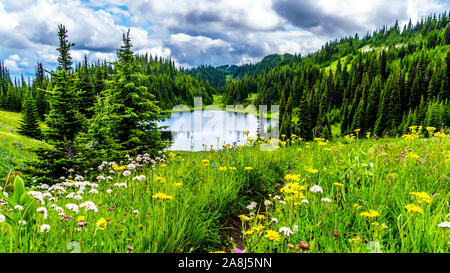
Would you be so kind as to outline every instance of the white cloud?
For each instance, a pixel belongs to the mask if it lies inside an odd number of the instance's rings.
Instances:
[[[70,51],[74,62],[82,62],[85,54],[91,63],[98,59],[112,61],[116,59],[116,49],[121,46],[123,33],[129,28],[134,51],[139,54],[149,54],[173,58],[176,64],[188,67],[207,63],[212,65],[255,62],[270,54],[297,53],[306,54],[317,50],[328,40],[351,34],[356,29],[360,31],[374,30],[384,24],[391,25],[398,18],[401,24],[407,23],[411,16],[413,22],[433,12],[440,13],[450,8],[450,3],[437,0],[391,0],[369,1],[347,0],[267,0],[244,1],[240,0],[178,0],[160,1],[144,0],[130,1],[108,0],[89,1],[73,0],[0,0],[0,59],[5,59],[11,72],[21,68],[33,75],[36,61],[43,61],[47,69],[55,66],[58,54],[56,50],[58,25],[63,24],[67,27],[69,40],[77,45]],[[299,7],[299,12],[309,17],[303,28],[300,16],[294,10],[293,17],[287,17],[286,7]],[[333,22],[342,23],[342,26],[334,26]],[[314,27],[307,27],[312,22]]]
[[[16,61],[8,59],[6,59],[4,63],[4,64],[9,70],[14,71],[20,71],[20,68],[18,66]]]

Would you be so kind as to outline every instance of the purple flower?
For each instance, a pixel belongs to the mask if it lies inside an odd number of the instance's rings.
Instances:
[[[238,248],[234,248],[234,252],[237,253],[245,253],[245,250],[242,250]]]

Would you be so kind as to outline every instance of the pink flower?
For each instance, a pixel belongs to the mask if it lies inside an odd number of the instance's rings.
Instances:
[[[300,248],[307,250],[309,250],[309,244],[305,242],[300,242],[299,245]]]
[[[86,226],[87,224],[87,222],[77,222],[77,225],[80,226]]]
[[[134,248],[130,246],[127,246],[127,249],[131,251],[135,249]]]
[[[336,232],[331,233],[334,235],[332,236],[338,237],[340,235],[338,234],[340,233]]]
[[[234,248],[234,252],[237,253],[245,253],[245,250],[242,250],[238,248]]]

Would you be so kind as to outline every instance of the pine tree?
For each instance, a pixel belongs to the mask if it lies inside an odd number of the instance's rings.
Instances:
[[[78,76],[75,81],[76,89],[78,93],[79,101],[79,107],[80,113],[84,115],[88,121],[93,115],[93,108],[96,101],[96,96],[94,87],[91,78],[89,74],[88,66],[86,56],[83,64],[78,71]]]
[[[117,53],[118,61],[114,63],[116,73],[112,74],[106,84],[106,89],[97,106],[89,132],[92,136],[92,140],[98,144],[94,149],[99,150],[115,159],[120,159],[126,154],[140,153],[141,152],[155,153],[163,147],[160,136],[156,123],[160,118],[160,109],[154,100],[154,96],[150,93],[144,85],[147,81],[147,77],[141,73],[141,66],[135,58],[131,49],[132,46],[128,31],[126,35],[123,35],[123,45],[118,49]]]
[[[67,39],[68,38],[67,31],[64,25],[58,25],[58,34],[59,46],[57,49],[58,53],[59,51],[58,62],[58,70],[64,70],[68,72],[71,68],[72,63],[72,59],[69,52],[71,47],[75,45],[74,43],[70,43]]]
[[[31,137],[39,140],[42,136],[38,121],[38,114],[36,104],[30,93],[28,95],[24,101],[22,112],[22,116],[19,127],[18,132],[23,135]]]
[[[299,136],[304,139],[307,140],[312,140],[313,138],[313,134],[312,130],[313,126],[311,121],[312,119],[308,102],[304,96],[303,96],[301,100],[300,100],[298,116],[299,119],[298,124],[299,132],[300,130]]]
[[[448,23],[446,28],[445,35],[445,43],[446,45],[450,45],[450,23]]]
[[[46,118],[48,128],[46,132],[46,140],[56,149],[64,152],[66,158],[70,159],[74,157],[75,153],[74,141],[77,134],[81,129],[82,122],[80,113],[78,109],[78,94],[75,89],[75,74],[69,74],[71,59],[69,49],[75,44],[67,42],[67,31],[63,25],[60,25],[58,35],[60,43],[58,50],[60,52],[58,70],[51,73],[52,76],[53,88],[50,92],[50,96],[49,100],[50,106],[50,111]]]

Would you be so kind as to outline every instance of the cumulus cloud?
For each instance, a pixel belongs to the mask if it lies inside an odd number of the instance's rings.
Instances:
[[[438,13],[450,9],[450,2],[442,0],[389,0],[369,1],[347,0],[255,0],[251,1],[235,0],[175,0],[161,1],[139,0],[130,1],[108,0],[87,1],[83,0],[1,0],[0,8],[0,57],[12,72],[24,71],[29,74],[33,74],[36,61],[42,61],[48,70],[55,67],[57,58],[57,29],[59,24],[64,24],[68,30],[69,40],[76,44],[71,53],[74,62],[81,62],[86,54],[89,62],[94,62],[98,59],[112,61],[116,58],[116,50],[122,43],[122,36],[129,28],[134,52],[172,58],[176,64],[188,67],[206,64],[210,65],[253,63],[270,54],[296,53],[305,54],[316,51],[327,41],[357,32],[363,34],[385,25],[392,25],[397,18],[402,25],[412,18],[413,22],[433,12]]]

